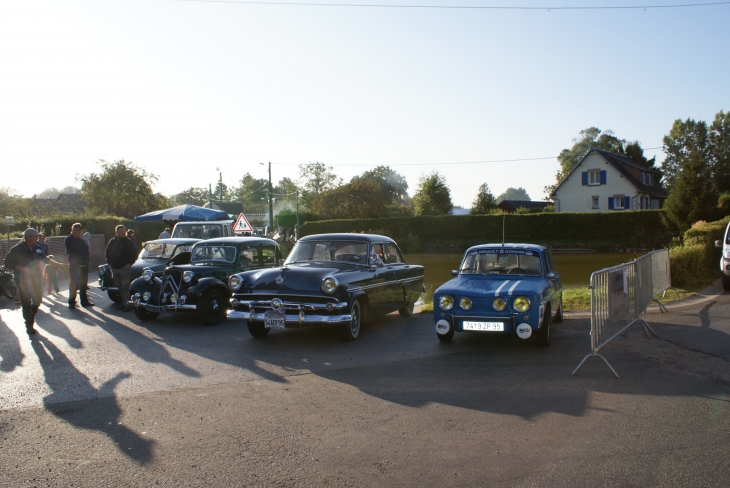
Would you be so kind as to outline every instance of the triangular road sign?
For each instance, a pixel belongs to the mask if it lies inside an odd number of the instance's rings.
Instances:
[[[240,213],[239,216],[234,224],[233,229],[233,233],[240,233],[251,232],[254,230],[250,224],[243,213]]]

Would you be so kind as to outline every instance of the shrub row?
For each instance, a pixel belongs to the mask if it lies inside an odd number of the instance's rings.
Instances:
[[[712,222],[698,222],[685,233],[683,245],[670,249],[670,261],[673,287],[688,288],[702,286],[719,275],[719,262],[722,250],[714,247],[715,240],[721,240],[724,236],[724,232],[730,220],[730,215],[720,220]]]
[[[564,213],[508,214],[504,215],[504,234],[507,242],[529,242],[538,243],[553,240],[571,240],[577,243],[598,239],[611,243],[628,241],[654,248],[666,245],[672,238],[663,221],[662,210],[595,213]],[[394,238],[404,238],[410,235],[423,239],[453,238],[454,241],[475,239],[485,242],[498,242],[502,241],[503,215],[473,215],[455,216],[449,215],[368,219],[358,220],[335,220],[307,222],[302,226],[302,235],[342,232],[368,232],[373,229],[382,229]]]

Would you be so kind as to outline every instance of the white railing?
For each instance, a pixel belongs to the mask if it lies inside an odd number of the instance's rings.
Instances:
[[[608,268],[592,273],[590,281],[591,297],[591,352],[580,363],[572,373],[574,376],[589,357],[596,356],[602,359],[616,377],[620,377],[606,359],[597,351],[617,336],[628,331],[629,326],[640,322],[649,338],[651,333],[658,335],[641,316],[652,302],[656,302],[662,312],[667,309],[654,297],[671,288],[671,279],[668,250],[664,249],[657,251],[653,251],[630,262]]]

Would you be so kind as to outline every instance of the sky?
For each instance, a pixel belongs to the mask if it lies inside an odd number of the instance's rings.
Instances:
[[[337,0],[337,6],[182,0],[5,0],[0,5],[0,184],[28,197],[50,187],[81,186],[80,177],[100,170],[98,160],[131,162],[159,177],[154,189],[169,196],[190,187],[206,187],[222,177],[227,186],[236,186],[245,172],[264,179],[270,161],[275,185],[282,177],[297,178],[299,163],[322,162],[345,180],[384,164],[406,177],[413,196],[420,178],[436,170],[446,178],[454,204],[469,208],[482,182],[497,196],[510,187],[524,187],[533,200],[544,199],[543,187],[553,183],[558,166],[555,156],[588,126],[613,131],[620,139],[639,140],[648,155],[663,161],[662,140],[677,118],[711,121],[717,112],[730,110],[730,35],[730,4],[684,8],[563,10],[556,7],[668,5],[693,1],[647,0],[586,1],[376,0],[379,5],[545,7],[537,10],[341,6],[371,3],[365,0]]]

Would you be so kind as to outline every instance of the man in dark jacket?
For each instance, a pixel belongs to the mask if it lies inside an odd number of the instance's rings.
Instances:
[[[137,259],[136,245],[126,236],[126,229],[122,224],[115,227],[116,236],[110,240],[106,248],[106,253],[107,261],[113,273],[113,277],[123,301],[117,308],[122,309],[126,312],[133,310],[129,304],[129,293],[131,266]]]
[[[75,309],[77,291],[80,297],[81,306],[86,307],[92,307],[94,304],[90,302],[87,295],[88,286],[89,260],[89,248],[83,237],[82,225],[79,223],[72,224],[72,233],[65,238],[65,246],[68,257],[70,282],[69,287],[68,305],[70,309]]]
[[[49,259],[37,243],[38,239],[38,232],[34,229],[30,228],[25,230],[22,241],[12,248],[5,258],[5,266],[14,272],[22,307],[23,316],[26,323],[27,334],[35,334],[34,319],[42,299],[42,268],[45,263],[50,263],[57,267],[59,263]]]

